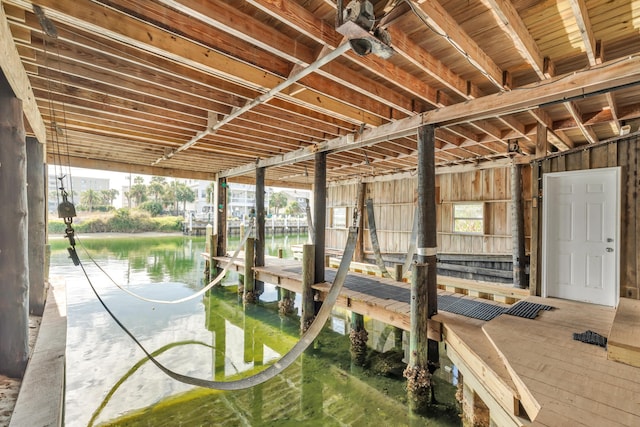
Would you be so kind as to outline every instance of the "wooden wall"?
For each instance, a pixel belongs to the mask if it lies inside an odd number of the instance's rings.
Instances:
[[[438,253],[511,255],[511,174],[510,167],[449,174],[440,174],[436,178]],[[406,253],[409,246],[417,195],[417,179],[413,177],[404,177],[394,180],[387,179],[366,183],[366,197],[373,200],[377,231],[382,252],[391,254]],[[346,240],[346,231],[343,227],[335,228],[331,222],[332,209],[338,207],[348,207],[348,215],[350,219],[356,204],[357,183],[329,187],[327,205],[327,247],[333,249],[342,249]],[[485,221],[484,234],[462,234],[453,232],[453,206],[454,202],[485,202]],[[527,251],[529,247],[531,215],[531,175],[529,167],[525,166],[522,170],[525,206],[525,237]],[[365,233],[364,248],[365,252],[372,252],[368,230],[368,225],[365,219]]]
[[[540,176],[540,182],[544,173],[592,169],[618,166],[622,167],[621,212],[621,296],[640,300],[640,257],[637,253],[640,249],[640,199],[637,194],[640,187],[640,135],[630,137],[608,143],[583,147],[579,150],[572,150],[568,152],[551,156],[535,162],[532,168],[533,180]],[[533,236],[532,241],[538,250],[532,253],[531,287],[533,292],[540,295],[541,277],[541,265],[537,261],[541,256],[540,250],[541,246],[541,203],[545,202],[543,196],[533,210]]]
[[[640,212],[640,199],[637,194],[640,187],[640,136],[636,135],[609,143],[583,147],[537,160],[530,166],[522,166],[523,188],[523,198],[525,202],[525,247],[531,263],[530,285],[532,292],[539,294],[541,266],[540,261],[541,210],[542,197],[536,198],[543,173],[590,169],[617,166],[622,167],[621,228],[621,296],[640,300]],[[436,178],[438,249],[439,254],[511,255],[511,179],[510,166],[457,173],[439,174]],[[416,177],[405,176],[395,179],[381,178],[377,181],[366,183],[366,195],[374,200],[378,236],[383,254],[403,254],[407,251],[413,220],[417,187]],[[347,222],[351,222],[351,216],[356,205],[357,183],[333,186],[328,189],[327,212],[327,247],[338,250],[344,249],[348,229],[331,227],[331,209],[335,207],[348,207]],[[465,201],[483,201],[485,206],[485,229],[483,234],[469,235],[453,233],[453,203]],[[365,219],[364,251],[368,253],[372,252],[367,226]]]

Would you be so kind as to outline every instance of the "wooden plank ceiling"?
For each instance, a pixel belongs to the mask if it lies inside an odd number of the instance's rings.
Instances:
[[[534,154],[538,123],[547,129],[552,152],[614,138],[626,124],[635,132],[640,122],[640,79],[615,80],[620,73],[606,72],[640,55],[640,0],[510,0],[373,1],[376,20],[389,34],[394,54],[387,60],[372,54],[360,57],[351,50],[263,101],[247,105],[339,46],[344,38],[336,29],[336,3],[331,0],[2,0],[6,19],[47,129],[49,160],[73,165],[181,176],[245,175],[250,181],[254,164],[269,165],[266,178],[269,185],[307,186],[313,181],[312,151],[326,148],[329,181],[415,170],[415,125],[433,113],[453,117],[438,124],[436,161],[437,165],[460,165]],[[606,77],[586,97],[568,96],[554,89],[566,79],[580,87],[580,74],[591,70]],[[497,108],[500,94],[524,101]],[[543,106],[534,95],[545,95]],[[520,153],[508,153],[517,143]]]

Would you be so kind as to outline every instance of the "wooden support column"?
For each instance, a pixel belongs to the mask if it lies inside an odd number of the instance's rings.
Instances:
[[[261,267],[265,265],[265,180],[266,168],[256,168],[256,175],[255,199],[256,207],[256,229],[255,252],[255,266]],[[264,282],[257,280],[255,285],[257,295],[261,295],[264,291]]]
[[[313,220],[314,226],[315,262],[314,283],[321,283],[325,281],[325,270],[324,266],[325,250],[326,205],[326,152],[318,152],[315,156],[314,186],[313,190],[314,194],[314,213]]]
[[[209,258],[205,260],[204,277],[205,282],[209,282],[211,278],[215,276],[213,273],[212,254],[211,247],[217,247],[217,241],[212,245],[211,241],[213,228],[212,224],[207,224],[205,228],[205,252],[209,254]]]
[[[349,336],[350,338],[350,351],[352,363],[356,366],[365,366],[367,358],[367,349],[368,333],[365,328],[363,315],[353,312],[351,314],[351,328]]]
[[[209,280],[214,280],[218,273],[218,269],[216,267],[216,262],[214,258],[218,254],[216,253],[217,245],[217,234],[212,234],[209,238],[209,246],[214,249],[209,252],[209,260],[208,258],[209,266]]]
[[[314,263],[315,255],[315,245],[309,244],[303,244],[302,265],[302,275],[301,279],[302,295],[302,305],[301,328],[301,332],[304,333],[313,321],[315,314],[314,292],[312,286],[314,283],[314,271],[315,267]]]
[[[437,251],[436,226],[435,173],[435,128],[432,124],[418,128],[418,190],[417,213],[418,217],[417,254],[417,262],[414,267],[411,284],[410,354],[410,360],[404,374],[408,381],[407,386],[412,409],[417,412],[424,412],[429,401],[429,393],[433,402],[435,400],[431,377],[439,365],[439,341],[430,340],[427,335],[428,321],[437,311],[437,278],[436,255]]]
[[[526,265],[525,258],[524,225],[524,209],[522,196],[523,192],[521,171],[522,167],[514,162],[511,168],[511,191],[512,213],[512,249],[513,271],[514,287],[519,288],[527,288],[525,270]]]
[[[253,304],[257,302],[258,296],[255,290],[255,279],[253,267],[254,267],[254,248],[255,242],[253,238],[248,238],[245,243],[244,274],[243,302],[246,303]]]
[[[427,282],[424,289],[427,293],[427,315],[429,319],[437,313],[437,243],[435,173],[435,126],[427,125],[418,129],[418,191],[417,212],[418,216],[417,253],[417,262],[428,264]],[[439,350],[437,341],[429,340],[428,353],[429,370],[432,374],[439,365]]]
[[[541,295],[541,289],[542,267],[541,263],[542,229],[542,197],[542,176],[541,165],[539,161],[534,161],[531,166],[532,176],[531,182],[532,188],[531,241],[530,248],[530,267],[529,286],[531,295]]]
[[[357,262],[364,262],[364,210],[366,194],[366,183],[361,181],[358,185],[357,194],[357,210],[359,214],[358,223],[358,233],[356,242],[356,246],[354,256],[354,260]]]
[[[26,137],[27,166],[27,188],[28,210],[28,246],[29,268],[29,313],[42,317],[46,298],[45,257],[46,229],[45,216],[46,212],[45,195],[45,169],[44,146],[32,137]]]
[[[226,178],[219,178],[217,181],[217,185],[216,189],[217,195],[216,202],[217,208],[216,213],[217,211],[217,234],[218,238],[217,245],[217,254],[222,256],[226,254],[227,230],[227,183]]]
[[[0,193],[12,201],[0,205],[0,296],[0,374],[15,378],[21,378],[27,365],[29,350],[28,338],[29,280],[27,249],[28,226],[27,209],[27,191],[26,150],[22,103],[13,93],[4,76],[0,71]]]

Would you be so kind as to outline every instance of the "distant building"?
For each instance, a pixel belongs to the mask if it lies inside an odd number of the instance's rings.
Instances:
[[[78,176],[66,176],[62,181],[65,190],[69,196],[69,201],[73,202],[76,206],[79,204],[82,193],[90,189],[95,191],[108,190],[110,187],[110,180],[107,178],[94,178]],[[50,213],[56,213],[58,205],[62,200],[62,196],[59,190],[61,183],[57,176],[49,174],[48,177],[48,209]]]
[[[229,183],[228,188],[228,216],[239,218],[247,217],[250,213],[251,209],[255,207],[255,186],[253,185],[234,183]],[[192,203],[187,204],[187,210],[192,210],[197,217],[206,217],[212,210],[214,201],[210,199],[208,189],[211,183],[210,181],[188,180],[187,185],[196,192],[196,200]],[[271,214],[269,207],[269,200],[271,195],[278,192],[285,193],[289,202],[296,201],[304,214],[310,194],[309,190],[297,190],[269,187],[265,187],[265,208],[267,215]]]

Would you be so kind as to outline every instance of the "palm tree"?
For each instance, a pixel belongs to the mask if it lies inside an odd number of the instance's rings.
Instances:
[[[184,183],[178,183],[177,186],[176,201],[182,201],[183,205],[183,213],[186,209],[186,203],[195,201],[195,196],[196,196],[195,192]]]
[[[166,182],[166,178],[157,176],[153,176],[148,187],[148,193],[153,196],[155,203],[162,197],[165,187]]]
[[[111,206],[113,205],[113,201],[116,199],[120,192],[116,189],[108,189],[106,190],[101,190],[102,201],[104,205]]]
[[[90,213],[91,212],[93,208],[94,204],[98,203],[101,201],[101,197],[99,193],[94,190],[91,189],[87,190],[81,194],[81,203],[89,208]]]
[[[144,183],[144,179],[140,176],[134,177],[134,184],[129,191],[130,197],[134,200],[136,205],[138,205],[145,201],[147,196],[147,188]]]
[[[272,194],[269,200],[269,207],[274,208],[276,216],[279,212],[279,209],[285,207],[287,204],[288,200],[286,194],[283,192],[277,192],[277,193]]]

